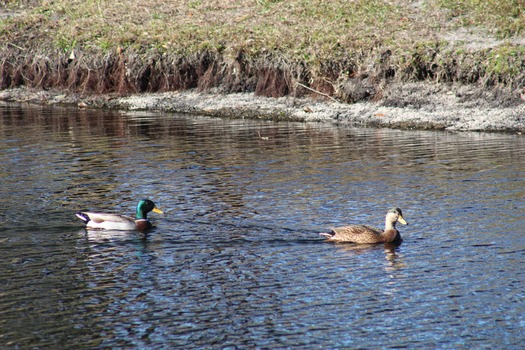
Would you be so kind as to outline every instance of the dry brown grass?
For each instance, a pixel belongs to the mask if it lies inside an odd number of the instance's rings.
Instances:
[[[251,91],[267,96],[310,93],[314,90],[350,102],[365,99],[380,99],[383,87],[393,80],[452,82],[519,87],[524,83],[525,52],[519,44],[524,21],[522,12],[506,11],[514,5],[512,0],[482,2],[474,0],[455,2],[444,0],[415,1],[387,0],[321,1],[237,0],[191,1],[129,0],[118,1],[10,0],[0,20],[0,88],[22,85],[65,88],[88,93],[162,91],[193,88],[207,89],[218,88],[224,92]],[[489,47],[472,45],[472,36],[483,38],[494,33],[494,44]],[[469,33],[468,41],[457,35],[454,40],[447,40],[448,33],[454,33],[462,25]],[[490,21],[484,21],[483,12],[491,10]],[[76,59],[68,59],[73,51]]]

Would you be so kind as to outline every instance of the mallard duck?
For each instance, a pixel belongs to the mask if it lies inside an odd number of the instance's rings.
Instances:
[[[152,228],[152,224],[147,217],[147,213],[152,211],[158,213],[164,213],[159,209],[158,209],[152,201],[147,199],[143,199],[138,204],[136,208],[136,219],[125,215],[105,213],[89,212],[80,212],[76,213],[76,216],[86,223],[86,229],[93,229],[118,230],[132,231],[133,230],[144,231]]]
[[[329,241],[340,242],[348,242],[364,244],[399,242],[402,240],[398,230],[395,228],[397,221],[407,226],[408,224],[403,218],[401,209],[397,208],[393,208],[388,211],[385,220],[385,230],[366,225],[353,225],[335,228],[327,233],[320,233],[320,235],[325,236]]]

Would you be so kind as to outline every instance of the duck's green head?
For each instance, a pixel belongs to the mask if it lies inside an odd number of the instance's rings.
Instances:
[[[136,210],[136,218],[139,219],[147,219],[147,213],[151,212],[152,211],[160,214],[164,213],[159,209],[156,206],[152,201],[147,199],[142,199],[138,204]]]
[[[397,208],[393,208],[388,211],[389,214],[392,213],[396,220],[395,221],[399,222],[405,225],[409,225],[408,224],[403,217],[401,209]]]

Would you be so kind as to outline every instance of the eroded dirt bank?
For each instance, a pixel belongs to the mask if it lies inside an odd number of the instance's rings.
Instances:
[[[340,103],[324,97],[295,98],[290,96],[277,98],[261,97],[251,93],[220,94],[209,91],[186,90],[177,92],[133,94],[128,96],[108,95],[92,95],[88,96],[60,91],[49,91],[19,88],[0,91],[0,100],[30,103],[59,104],[75,105],[79,108],[106,108],[128,110],[145,110],[199,114],[220,117],[324,122],[359,126],[416,129],[428,129],[474,131],[501,131],[522,133],[525,129],[525,106],[516,99],[507,99],[492,92],[470,87],[417,83],[409,83],[390,87],[381,101],[375,102]]]

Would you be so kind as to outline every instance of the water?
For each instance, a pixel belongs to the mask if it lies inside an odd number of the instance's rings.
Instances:
[[[153,348],[157,349],[220,348],[226,349],[267,348],[325,349],[330,348],[520,348],[525,340],[525,231],[525,144],[523,135],[360,129],[328,125],[216,119],[192,116],[145,113],[126,113],[0,104],[0,253],[0,342],[3,348]],[[382,224],[387,210],[395,205],[401,208],[411,226],[400,226],[403,243],[397,247],[385,245],[361,246],[328,243],[316,234],[327,228],[348,223]],[[77,210],[102,210],[132,214],[139,198],[150,197],[166,214],[149,214],[157,226],[150,234],[108,232],[86,233],[74,215]]]

